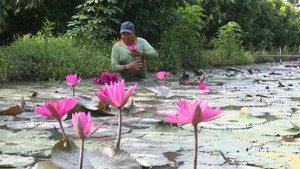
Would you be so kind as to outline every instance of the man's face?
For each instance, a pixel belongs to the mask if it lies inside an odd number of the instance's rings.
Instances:
[[[130,45],[130,44],[134,43],[134,39],[135,35],[134,33],[126,32],[122,32],[121,35],[121,37],[123,41],[126,45]]]

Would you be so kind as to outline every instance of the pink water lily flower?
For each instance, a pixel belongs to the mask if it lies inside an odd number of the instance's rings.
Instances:
[[[204,83],[200,83],[198,86],[198,89],[201,90],[209,90],[208,85]]]
[[[42,107],[35,107],[34,110],[37,113],[46,116],[50,118],[55,119],[60,121],[62,117],[75,107],[77,103],[77,99],[76,98],[72,98],[70,99],[66,97],[64,99],[60,100],[58,100],[55,102],[51,100],[48,102],[44,102],[44,106]]]
[[[159,71],[158,73],[157,71],[156,77],[161,80],[164,80],[168,75],[169,77],[169,72],[163,71]]]
[[[44,102],[44,106],[42,107],[35,107],[34,110],[37,113],[48,117],[57,120],[62,131],[64,138],[66,139],[67,137],[64,130],[61,120],[64,115],[65,115],[76,106],[78,101],[77,100],[76,98],[68,99],[66,96],[65,98],[61,100],[56,100],[58,101],[54,102],[51,100],[48,102]]]
[[[219,107],[214,109],[208,106],[208,102],[209,101],[205,102],[201,99],[200,101],[189,102],[186,100],[177,99],[177,103],[179,107],[178,109],[177,107],[177,113],[175,114],[164,114],[164,116],[168,118],[165,122],[169,123],[186,124],[193,124],[194,130],[194,152],[193,165],[193,169],[197,169],[197,164],[198,144],[198,129],[197,127],[198,123],[203,122],[210,121],[220,117],[223,115],[222,112]]]
[[[102,85],[106,83],[116,82],[120,80],[120,78],[118,74],[110,72],[102,72],[100,77],[95,77],[93,81],[94,84],[97,85]]]
[[[120,145],[122,130],[122,107],[125,105],[129,98],[133,93],[137,85],[131,86],[129,88],[125,94],[125,87],[124,80],[123,80],[116,82],[112,82],[110,85],[106,84],[104,89],[99,89],[97,94],[96,95],[101,101],[104,100],[106,101],[103,103],[108,103],[113,106],[117,108],[118,108],[119,112],[118,113],[118,128],[117,135],[116,148],[119,149]]]
[[[120,81],[111,83],[110,85],[106,84],[105,85],[105,89],[99,90],[98,91],[97,97],[101,100],[103,99],[104,100],[111,105],[115,107],[120,108],[124,106],[128,100],[129,98],[133,93],[137,85],[136,83],[134,86],[130,86],[126,93],[125,92],[125,87],[124,80],[122,80]]]
[[[72,115],[72,122],[74,130],[76,134],[79,138],[83,139],[87,137],[95,132],[101,127],[102,123],[92,132],[93,124],[93,122],[91,118],[90,112],[87,113],[87,114],[84,112],[77,112],[73,114]]]
[[[103,96],[101,95],[107,95],[107,92],[105,91],[108,91],[102,88],[100,88],[99,90],[98,88],[98,93],[95,94],[103,104],[106,104],[107,102]]]
[[[137,51],[139,49],[137,45],[136,47],[136,44],[132,44],[127,46],[130,51]]]
[[[74,87],[72,86],[76,86],[81,80],[81,77],[79,75],[75,74],[68,74],[70,75],[66,75],[65,78],[67,82],[68,85]]]
[[[74,130],[76,134],[82,141],[81,147],[80,148],[80,152],[78,165],[79,169],[82,169],[83,167],[83,161],[84,143],[84,139],[89,136],[91,135],[99,129],[102,125],[102,123],[101,123],[92,131],[93,126],[93,122],[89,111],[87,114],[84,112],[74,112],[76,113],[72,114],[72,122]]]
[[[179,107],[176,114],[164,114],[164,116],[168,118],[165,122],[169,123],[188,124],[194,124],[194,125],[199,123],[213,120],[222,116],[222,110],[218,107],[214,109],[208,106],[208,101],[206,102],[202,99],[199,101],[195,101],[191,103],[186,100],[184,100],[178,99],[177,103]],[[201,109],[197,109],[198,106]]]

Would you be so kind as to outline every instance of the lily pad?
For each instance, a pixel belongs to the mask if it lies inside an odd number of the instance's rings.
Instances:
[[[32,157],[27,157],[15,155],[4,154],[0,154],[0,168],[10,168],[21,167],[25,167],[30,165],[34,163],[35,159]]]
[[[157,87],[147,87],[147,89],[151,91],[157,95],[165,98],[170,98],[170,97],[174,96],[174,95],[171,90],[171,89],[165,86],[159,86]]]
[[[47,160],[48,161],[42,161],[37,163],[32,167],[28,169],[59,169],[61,168],[52,162]]]
[[[88,169],[113,169],[117,168],[124,169],[130,168],[135,169],[141,169],[141,167],[130,154],[122,150],[113,148],[104,148],[102,149],[89,151],[85,150],[83,154],[84,154],[83,161],[83,168]],[[52,151],[51,158],[53,162],[61,167],[61,168],[76,169],[78,161],[80,148],[72,141],[60,141],[54,146]]]
[[[13,105],[15,106],[12,106],[8,108],[3,108],[5,109],[0,111],[0,115],[16,115],[22,113],[24,110],[22,107],[18,105]]]

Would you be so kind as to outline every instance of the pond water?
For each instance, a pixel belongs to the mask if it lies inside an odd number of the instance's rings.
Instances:
[[[157,115],[163,113],[176,113],[176,102],[177,98],[192,100],[202,99],[209,100],[209,106],[216,107],[221,107],[225,114],[222,118],[209,122],[199,124],[199,137],[198,168],[300,168],[300,145],[299,141],[300,133],[300,113],[299,109],[300,103],[300,74],[299,63],[295,62],[270,63],[231,67],[225,67],[208,70],[203,70],[206,77],[204,83],[208,84],[210,90],[206,95],[194,86],[180,85],[178,80],[182,72],[172,75],[164,82],[168,95],[154,93],[152,90],[162,86],[162,82],[158,81],[151,76],[145,81],[138,82],[137,88],[133,97],[134,109],[124,116],[121,145],[121,149],[125,151],[136,161],[141,168],[165,169],[190,169],[193,157],[193,127],[189,125],[171,125],[163,123],[163,117]],[[72,96],[71,88],[63,81],[59,82],[28,82],[6,83],[0,85],[0,111],[20,104],[22,96],[26,104],[24,112],[15,116],[0,115],[0,168],[8,167],[15,168],[30,168],[39,162],[50,159],[52,148],[62,137],[59,127],[57,122],[32,112],[35,106],[41,106],[44,101],[54,100]],[[85,149],[89,151],[113,146],[115,142],[117,123],[117,119],[114,115],[118,112],[115,108],[109,108],[104,115],[93,112],[94,125],[104,121],[103,126],[91,137],[86,140]],[[84,79],[76,87],[76,96],[89,98],[91,102],[97,100],[95,94],[100,86],[92,85],[92,79]],[[73,130],[71,120],[67,119],[63,122],[67,135],[74,140],[77,145],[81,144]],[[198,78],[191,72],[187,72],[191,82]],[[126,82],[126,86],[132,85],[136,82]]]

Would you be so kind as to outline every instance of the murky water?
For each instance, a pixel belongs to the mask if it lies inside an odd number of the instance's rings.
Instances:
[[[171,126],[163,123],[160,113],[175,113],[177,107],[176,102],[177,98],[183,98],[189,100],[194,100],[202,98],[209,101],[209,106],[220,107],[224,110],[225,116],[214,121],[203,123],[199,126],[199,149],[198,168],[300,168],[300,146],[297,126],[300,126],[299,98],[300,94],[300,71],[299,67],[290,67],[299,64],[296,62],[284,62],[283,64],[271,63],[233,67],[227,67],[210,70],[202,70],[207,74],[204,82],[209,85],[210,91],[206,94],[201,93],[195,86],[186,86],[180,85],[178,80],[181,74],[170,76],[165,83],[171,93],[170,97],[166,98],[148,89],[162,85],[160,81],[150,78],[146,81],[139,82],[135,94],[132,98],[136,109],[129,114],[124,116],[124,123],[121,147],[133,157],[145,168],[170,168],[187,169],[191,168],[193,152],[193,131],[192,126],[188,125]],[[46,101],[60,99],[66,96],[71,97],[72,93],[71,88],[64,82],[18,82],[15,83],[0,84],[0,111],[20,104],[22,96],[26,103],[25,112],[14,116],[0,116],[0,167],[6,167],[25,168],[45,159],[49,159],[53,145],[62,138],[57,122],[32,112],[35,106],[41,106]],[[86,149],[90,150],[113,145],[116,137],[117,120],[116,116],[101,116],[94,114],[93,119],[95,123],[104,122],[103,127],[86,141]],[[85,96],[93,100],[97,100],[95,94],[100,86],[92,85],[92,79],[87,79],[75,87],[77,96]],[[63,122],[67,134],[78,143],[70,119]],[[187,72],[190,76],[189,81],[193,81],[198,78],[191,72]],[[117,109],[111,108],[107,113],[116,114]],[[128,82],[127,86],[134,84],[136,82]]]

